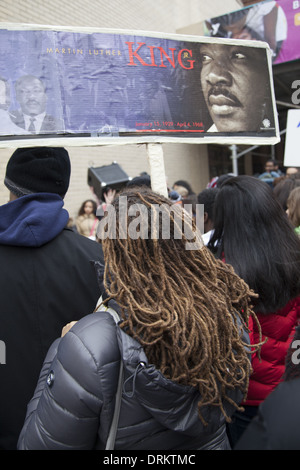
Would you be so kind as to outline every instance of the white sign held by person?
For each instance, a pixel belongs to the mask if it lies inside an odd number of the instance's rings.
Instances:
[[[167,142],[237,144],[276,144],[280,139],[274,93],[270,47],[266,42],[135,31],[1,23],[0,28],[0,109],[2,126],[0,130],[0,147],[30,146],[47,144],[65,146],[72,146],[144,143],[150,144]]]
[[[289,109],[287,115],[287,121],[286,136],[284,156],[284,167],[300,167],[299,142],[300,144],[300,109]]]

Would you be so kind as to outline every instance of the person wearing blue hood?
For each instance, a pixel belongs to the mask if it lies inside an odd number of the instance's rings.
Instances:
[[[77,234],[67,226],[69,215],[64,206],[64,198],[69,186],[71,168],[69,155],[65,148],[39,147],[17,149],[8,161],[4,183],[10,192],[9,203],[0,206],[0,261],[1,265],[0,278],[0,339],[5,346],[5,362],[0,365],[0,414],[1,418],[0,433],[0,449],[7,450],[16,449],[18,437],[24,421],[27,405],[33,393],[46,352],[65,324],[75,317],[79,319],[93,311],[99,297],[103,293],[100,282],[97,278],[93,261],[103,266],[103,255],[101,245]]]

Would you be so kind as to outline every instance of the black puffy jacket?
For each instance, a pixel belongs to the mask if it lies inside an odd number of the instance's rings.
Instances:
[[[229,449],[225,428],[224,418],[218,407],[208,406],[202,409],[203,416],[209,425],[204,426],[198,416],[197,405],[200,395],[194,387],[179,385],[164,377],[154,365],[149,363],[141,345],[119,328],[110,314],[106,312],[97,312],[82,319],[61,339],[57,340],[50,349],[44,364],[34,396],[29,404],[25,423],[19,439],[18,449],[104,449],[114,409],[116,391],[119,372],[119,361],[121,356],[124,364],[124,378],[120,417],[115,448],[116,450],[217,449]],[[235,402],[241,402],[241,392],[234,390],[229,393]],[[229,415],[233,414],[234,408],[226,402],[224,406]]]

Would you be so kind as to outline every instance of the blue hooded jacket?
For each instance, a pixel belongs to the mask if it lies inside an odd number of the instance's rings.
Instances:
[[[39,247],[54,239],[64,228],[68,222],[69,216],[67,210],[63,209],[64,201],[59,195],[50,193],[37,193],[24,196],[1,206],[0,207],[0,245]]]
[[[60,336],[63,326],[88,314],[93,312],[100,296],[103,292],[95,274],[94,262],[98,261],[100,268],[104,263],[102,249],[100,244],[78,234],[67,226],[69,215],[63,207],[64,201],[59,195],[48,193],[37,193],[23,196],[0,207],[0,340],[4,342],[6,349],[6,363],[0,365],[0,450],[15,450],[18,438],[24,422],[27,405],[33,394],[46,353],[53,341]]]

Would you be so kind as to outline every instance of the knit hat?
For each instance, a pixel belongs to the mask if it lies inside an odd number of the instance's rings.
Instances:
[[[18,197],[34,193],[46,192],[51,193],[55,193],[64,198],[69,186],[71,167],[68,153],[64,148],[40,147],[33,147],[31,148],[19,148],[13,153],[7,165],[4,183],[8,189]]]

